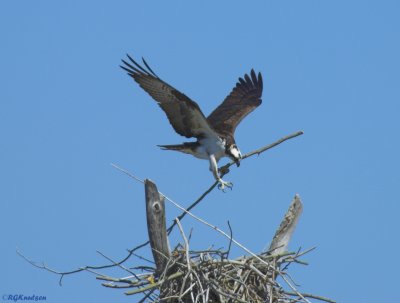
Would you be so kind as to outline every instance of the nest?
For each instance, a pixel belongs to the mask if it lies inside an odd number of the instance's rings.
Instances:
[[[139,302],[195,302],[211,303],[230,302],[309,302],[306,297],[332,302],[328,299],[308,294],[302,294],[289,286],[295,285],[286,271],[291,263],[296,263],[306,265],[306,262],[299,260],[299,257],[310,251],[273,255],[266,253],[255,256],[242,257],[234,260],[228,258],[229,252],[218,250],[196,251],[190,251],[180,244],[172,253],[163,272],[159,274],[153,269],[146,267],[138,267],[142,272],[126,278],[118,279],[102,276],[97,279],[111,281],[111,283],[103,283],[104,286],[116,288],[134,288],[125,293],[129,295],[138,294],[144,295]],[[285,280],[285,287],[277,281]]]
[[[132,275],[127,278],[118,279],[102,276],[96,278],[112,282],[102,284],[107,287],[122,288],[134,288],[124,293],[128,295],[140,294],[144,295],[139,302],[188,303],[268,302],[272,303],[311,302],[306,298],[312,298],[329,302],[335,302],[329,299],[299,292],[296,284],[287,272],[289,266],[293,263],[307,265],[307,263],[298,259],[310,250],[294,253],[286,252],[289,241],[302,210],[302,204],[297,194],[292,202],[272,240],[268,251],[257,255],[244,246],[232,237],[232,231],[229,221],[230,235],[213,225],[191,214],[190,215],[230,240],[227,250],[211,250],[195,251],[190,249],[189,241],[185,234],[179,218],[174,219],[183,239],[183,244],[179,244],[170,253],[165,226],[164,200],[159,196],[158,191],[153,183],[146,181],[147,189],[146,196],[148,200],[147,208],[148,228],[151,248],[154,260],[155,268],[140,266],[135,268],[136,272],[116,264]],[[232,243],[249,254],[236,259],[229,259]]]

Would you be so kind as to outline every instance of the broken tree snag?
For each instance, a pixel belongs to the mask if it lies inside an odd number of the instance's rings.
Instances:
[[[163,273],[170,257],[170,250],[166,231],[165,208],[164,197],[160,195],[156,186],[150,179],[145,179],[145,186],[146,210],[148,233],[152,252],[156,266],[156,275],[159,276]]]
[[[271,244],[269,248],[269,251],[272,255],[284,253],[286,251],[292,235],[303,209],[303,206],[301,201],[299,195],[296,194],[278,229],[276,232]]]

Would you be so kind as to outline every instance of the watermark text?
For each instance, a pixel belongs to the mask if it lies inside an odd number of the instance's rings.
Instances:
[[[2,297],[3,301],[19,302],[20,301],[45,301],[47,300],[46,296],[38,295],[33,294],[33,295],[14,294],[4,294]]]

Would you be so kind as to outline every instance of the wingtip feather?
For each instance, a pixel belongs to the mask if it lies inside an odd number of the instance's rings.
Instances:
[[[252,83],[252,82],[248,74],[244,74],[246,75],[244,77],[247,85],[251,85]]]
[[[142,56],[142,60],[144,64],[152,74],[154,76],[157,78],[159,77],[156,75],[156,74],[151,68],[144,58]]]
[[[258,86],[258,80],[255,72],[253,68],[252,68],[250,73],[252,80],[253,84],[256,86]]]
[[[124,64],[126,64],[130,67],[134,68],[133,69],[139,73],[145,73],[143,74],[149,75],[149,72],[146,70],[139,64],[128,54],[127,55],[127,56],[131,62],[135,65],[136,68],[132,67],[133,66],[127,63]]]

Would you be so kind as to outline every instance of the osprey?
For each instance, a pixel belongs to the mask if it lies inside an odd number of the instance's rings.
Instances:
[[[158,77],[143,58],[144,68],[127,55],[130,63],[122,59],[124,66],[120,66],[154,99],[166,114],[170,123],[177,133],[188,138],[196,138],[197,142],[186,142],[182,144],[170,145],[158,145],[165,150],[172,150],[190,154],[198,158],[209,160],[210,170],[215,178],[219,182],[218,187],[223,190],[227,187],[231,188],[233,183],[222,180],[218,170],[218,161],[223,157],[230,157],[239,167],[242,156],[235,142],[234,133],[237,126],[242,120],[246,116],[262,103],[261,97],[263,86],[261,73],[256,74],[252,68],[250,75],[246,74],[237,83],[231,92],[219,106],[206,118],[197,103]]]

